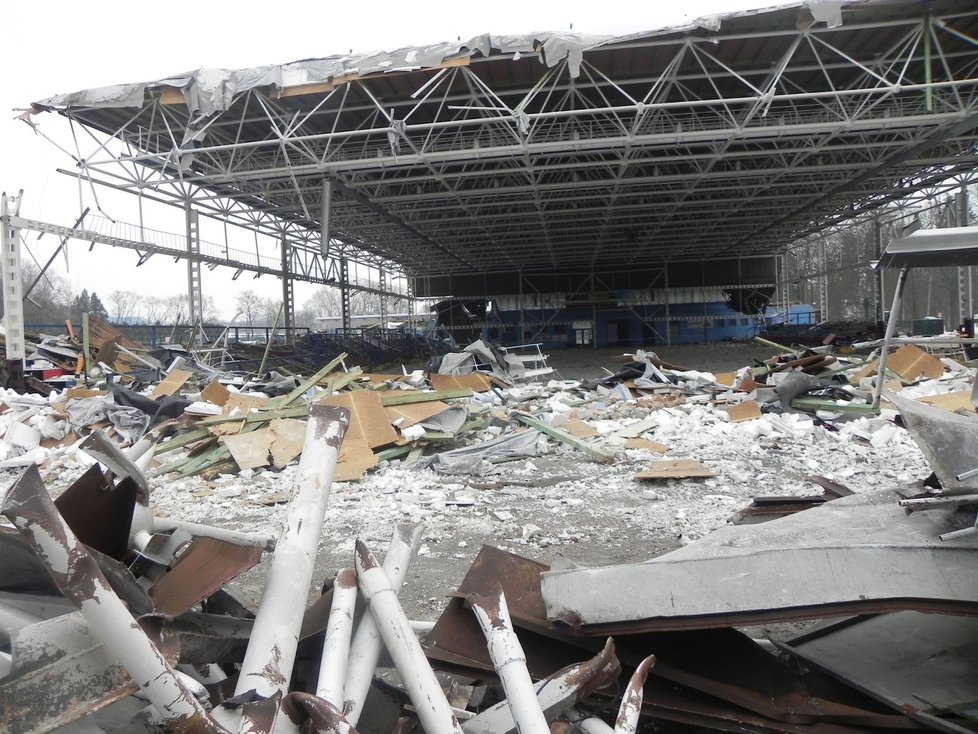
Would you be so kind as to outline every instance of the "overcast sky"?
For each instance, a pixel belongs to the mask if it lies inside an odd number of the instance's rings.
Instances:
[[[703,0],[631,2],[494,0],[470,4],[435,0],[424,2],[227,2],[171,0],[167,3],[50,0],[37,2],[0,0],[0,25],[5,31],[0,47],[0,110],[6,113],[0,120],[0,187],[9,194],[24,189],[21,216],[70,226],[80,212],[77,186],[55,169],[73,167],[73,161],[15,118],[17,109],[60,93],[120,83],[148,81],[202,67],[241,68],[352,52],[370,52],[467,38],[483,33],[518,33],[570,29],[581,33],[622,34],[663,27],[710,14],[777,4],[747,0]],[[97,245],[91,253],[85,243],[70,243],[67,268],[60,259],[55,271],[70,278],[73,287],[98,291],[105,303],[111,290],[126,289],[162,296],[186,291],[186,266],[156,257],[137,270],[135,252]],[[249,287],[266,297],[280,298],[281,286],[272,278],[230,280],[230,270],[204,271],[203,291],[217,298],[227,319],[233,314],[234,292]],[[53,237],[27,236],[28,247],[37,261],[44,262],[58,244]],[[55,115],[35,117],[44,132],[61,140],[68,129]],[[305,285],[297,288],[297,306],[310,295]]]

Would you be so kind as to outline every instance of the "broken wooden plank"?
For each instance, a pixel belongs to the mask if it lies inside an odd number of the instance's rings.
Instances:
[[[335,481],[355,481],[361,479],[367,471],[378,463],[378,457],[372,451],[366,440],[361,437],[350,440],[348,431],[341,447],[333,479]]]
[[[267,407],[270,409],[276,409],[288,406],[307,391],[316,385],[346,359],[347,353],[341,353],[312,376],[306,379],[286,395],[277,397],[271,400]]]
[[[513,417],[518,421],[572,447],[585,453],[597,462],[610,463],[614,461],[614,456],[608,452],[557,428],[552,427],[528,414],[517,412]]]
[[[424,391],[411,392],[403,391],[393,391],[382,394],[382,403],[384,407],[414,403],[470,397],[475,393],[470,389],[452,389],[448,390]]]
[[[172,438],[168,441],[157,444],[156,454],[169,452],[211,437],[212,435],[207,429],[196,429],[179,435]]]
[[[216,405],[223,406],[230,396],[231,392],[226,387],[216,380],[210,383],[201,391],[200,398],[205,401]]]
[[[640,480],[671,479],[704,478],[719,476],[707,467],[699,462],[691,460],[656,461],[646,470],[635,474],[634,478]]]
[[[283,468],[302,453],[307,425],[305,422],[293,419],[275,419],[268,425],[274,436],[270,449],[272,464],[278,469]]]

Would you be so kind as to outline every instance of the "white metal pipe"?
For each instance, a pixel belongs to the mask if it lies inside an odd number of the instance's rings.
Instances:
[[[357,596],[357,581],[355,571],[351,568],[344,568],[338,571],[333,588],[333,596],[322,649],[316,695],[328,702],[338,709],[342,709],[344,698],[344,686],[353,628],[353,617]]]
[[[469,598],[472,608],[486,638],[490,657],[502,684],[517,730],[521,734],[549,734],[548,723],[537,699],[537,695],[526,665],[526,658],[519,640],[514,631],[503,591],[498,587],[491,596],[474,595]]]
[[[360,589],[369,602],[371,612],[384,643],[393,660],[421,722],[426,734],[464,734],[440,685],[412,629],[389,579],[365,545],[358,540],[356,546],[357,572]]]
[[[298,642],[298,635],[309,590],[338,453],[349,422],[349,411],[335,406],[313,405],[310,409],[303,449],[284,525],[274,553],[249,643],[239,674],[235,695],[242,695],[252,690],[263,697],[287,693]]]
[[[614,734],[615,730],[603,720],[597,717],[587,715],[575,709],[568,710],[568,717],[575,725],[579,729],[586,734]]]
[[[633,674],[622,698],[614,730],[615,734],[636,734],[643,701],[644,685],[649,671],[655,662],[655,656],[648,656],[642,661]]]
[[[271,534],[264,534],[250,533],[185,521],[168,517],[153,517],[153,532],[163,532],[168,533],[177,530],[184,530],[195,537],[208,537],[239,545],[259,547],[267,551],[274,551],[276,544],[277,538]]]
[[[614,652],[614,645],[609,637],[603,650],[590,660],[561,670],[549,678],[537,682],[534,686],[538,704],[548,721],[562,715],[577,703],[590,695],[596,690],[616,681],[620,673],[620,664]],[[503,701],[494,705],[463,722],[462,727],[466,734],[510,734],[516,730],[516,723],[507,702]]]
[[[909,270],[909,266],[903,266],[899,272],[897,282],[895,286],[890,312],[885,331],[877,368],[877,374],[874,386],[872,406],[875,408],[879,406],[884,384],[886,380],[886,362],[898,318],[898,313],[901,305],[901,301]]]
[[[382,642],[372,615],[367,608],[360,620],[353,638],[348,659],[344,692],[345,700],[343,709],[350,724],[356,727],[382,650]],[[410,526],[406,525],[396,528],[382,567],[396,595],[405,581],[408,567],[420,544],[422,529],[419,525]]]
[[[138,624],[124,603],[116,594],[92,557],[76,537],[55,506],[41,479],[38,468],[33,464],[19,478],[4,497],[0,510],[25,535],[67,599],[77,606],[91,629],[118,659],[157,710],[170,731],[227,732],[210,718],[205,708],[185,686],[175,671]]]

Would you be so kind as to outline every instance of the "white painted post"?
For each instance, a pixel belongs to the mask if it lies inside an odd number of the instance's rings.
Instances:
[[[333,588],[333,596],[322,650],[316,695],[327,701],[338,709],[342,709],[344,698],[344,686],[352,634],[354,610],[357,596],[357,581],[355,571],[351,568],[344,568],[338,571]]]
[[[487,641],[489,653],[501,682],[518,732],[522,734],[549,734],[548,724],[537,698],[533,683],[526,666],[526,658],[512,624],[504,594],[500,587],[490,596],[474,596],[469,597],[474,612]]]
[[[356,550],[358,581],[362,592],[370,604],[370,609],[384,643],[393,660],[421,722],[426,734],[464,734],[402,608],[389,579],[368,549],[361,541],[357,541]]]
[[[357,627],[350,649],[344,691],[345,700],[343,709],[350,724],[356,726],[372,681],[375,668],[380,655],[382,644],[376,624],[368,608],[363,615]],[[406,577],[408,567],[420,543],[422,526],[401,526],[396,529],[382,567],[397,595]]]
[[[335,406],[313,405],[310,409],[305,439],[291,500],[287,509],[285,525],[277,543],[247,650],[241,668],[235,694],[242,695],[254,689],[260,697],[269,697],[277,693],[285,694],[288,690],[298,642],[298,633],[305,609],[338,453],[349,422],[349,411]]]

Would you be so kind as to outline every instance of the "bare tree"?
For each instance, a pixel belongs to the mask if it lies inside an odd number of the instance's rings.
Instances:
[[[243,319],[246,325],[250,328],[256,325],[256,321],[260,318],[264,309],[263,299],[252,290],[248,289],[239,293],[235,300],[236,310],[241,313]]]
[[[119,323],[124,323],[132,319],[136,314],[140,299],[140,295],[132,291],[124,290],[116,290],[111,292],[109,299],[112,304],[115,319]]]

